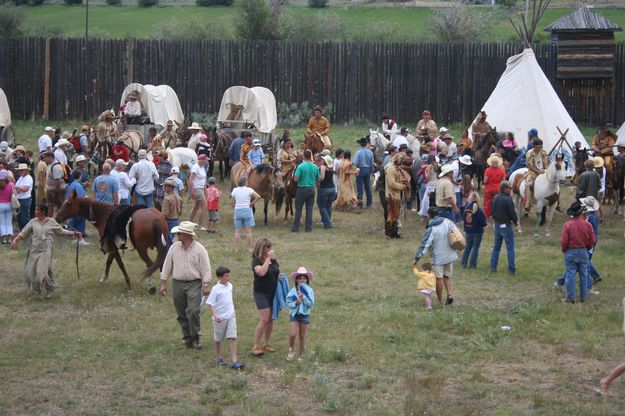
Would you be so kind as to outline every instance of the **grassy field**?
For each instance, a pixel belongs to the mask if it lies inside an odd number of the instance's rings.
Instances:
[[[257,315],[251,295],[252,280],[249,255],[232,251],[232,210],[223,198],[219,234],[198,237],[208,250],[213,268],[224,264],[232,269],[240,354],[247,367],[240,373],[214,366],[209,310],[202,311],[204,350],[179,350],[180,332],[170,297],[150,296],[138,277],[144,267],[135,253],[127,252],[124,257],[134,282],[133,290],[127,292],[120,272],[114,266],[108,283],[98,283],[105,257],[98,251],[94,228],[89,228],[91,246],[80,248],[80,281],[76,277],[73,244],[59,238],[54,255],[54,270],[60,286],[53,300],[31,299],[20,276],[27,247],[14,251],[2,246],[3,265],[0,271],[0,404],[1,414],[100,415],[300,415],[332,414],[347,415],[566,415],[622,415],[625,381],[614,382],[612,396],[600,399],[590,390],[615,365],[623,360],[622,295],[623,222],[611,214],[601,224],[600,241],[595,263],[604,280],[595,288],[602,293],[579,305],[561,304],[562,293],[551,286],[564,267],[557,239],[532,238],[533,219],[524,219],[526,233],[516,236],[517,274],[513,278],[504,272],[487,274],[493,232],[486,230],[477,270],[454,269],[455,305],[426,312],[409,266],[424,229],[411,211],[403,221],[402,240],[385,240],[379,203],[358,215],[336,212],[334,230],[315,229],[312,233],[291,234],[289,226],[272,219],[268,227],[257,225],[254,234],[271,238],[283,271],[290,272],[303,264],[318,275],[313,284],[317,298],[308,335],[308,352],[302,362],[286,362],[288,325],[285,313],[276,324],[273,339],[277,352],[257,360],[249,355]],[[364,126],[334,127],[340,145],[352,149]],[[44,125],[16,124],[17,136],[30,137]],[[562,193],[565,207],[572,198],[572,190],[566,187]],[[565,218],[556,214],[554,229],[558,231]],[[505,249],[500,260],[505,266]]]
[[[213,7],[207,8],[191,6],[166,6],[147,8],[140,8],[136,6],[125,6],[115,7],[99,5],[90,7],[89,18],[90,29],[96,34],[105,34],[114,38],[147,38],[156,31],[159,26],[173,18],[183,21],[192,17],[196,17],[205,21],[208,26],[215,22],[226,24],[232,21],[236,13],[235,8]],[[317,13],[329,13],[336,14],[347,28],[347,32],[353,37],[358,33],[382,25],[393,28],[389,33],[390,39],[379,40],[417,41],[425,39],[427,34],[426,21],[432,13],[432,9],[395,6],[391,7],[369,6],[352,6],[339,5],[327,7],[321,11],[302,6],[290,6],[286,8],[287,12],[297,15],[311,15]],[[33,28],[43,26],[60,28],[61,32],[71,36],[79,37],[84,35],[85,6],[76,6],[47,5],[38,7],[22,7],[21,10],[27,15],[26,27]],[[490,28],[485,28],[488,32],[488,41],[517,41],[514,31],[505,17],[505,13],[501,12],[497,23]],[[625,9],[597,9],[596,11],[625,28]],[[546,12],[540,27],[546,26],[573,9],[553,8]],[[549,41],[549,34],[538,30],[537,40]],[[625,41],[625,32],[616,32],[616,41]],[[72,22],[67,25],[62,22]]]

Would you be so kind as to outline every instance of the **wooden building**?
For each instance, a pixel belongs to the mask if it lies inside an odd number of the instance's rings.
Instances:
[[[562,101],[575,121],[590,124],[600,124],[608,122],[615,122],[618,117],[615,113],[614,106],[616,96],[615,85],[616,70],[615,65],[615,47],[614,32],[623,30],[617,25],[585,6],[549,25],[545,30],[551,32],[551,37],[556,69],[557,90]]]

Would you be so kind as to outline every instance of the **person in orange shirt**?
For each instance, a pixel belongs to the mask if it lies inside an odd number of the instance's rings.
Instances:
[[[316,106],[313,110],[313,116],[309,120],[307,126],[307,134],[311,135],[314,134],[318,136],[321,140],[326,148],[331,148],[332,144],[329,135],[330,127],[329,122],[327,118],[323,116],[320,106]]]

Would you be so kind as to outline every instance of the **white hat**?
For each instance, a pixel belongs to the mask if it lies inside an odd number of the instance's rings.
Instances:
[[[141,159],[146,159],[147,157],[147,153],[145,149],[140,149],[137,154],[138,158]]]
[[[257,138],[252,141],[253,146],[261,146],[262,143],[261,143],[260,139],[257,139]]]
[[[115,161],[115,165],[118,166],[125,166],[129,163],[126,162],[122,159],[118,159]]]
[[[65,139],[60,139],[56,144],[55,147],[59,147],[67,145],[68,146],[72,144],[67,140]]]
[[[598,200],[592,196],[588,196],[580,199],[581,204],[585,207],[587,212],[593,212],[598,211],[600,207],[600,204]]]
[[[179,173],[179,167],[174,166],[174,167],[171,168],[171,172],[172,174],[175,173]]]
[[[465,165],[472,165],[471,155],[463,155],[458,159],[460,163],[464,164]]]
[[[454,170],[451,164],[445,164],[447,165],[443,165],[441,169],[441,173],[439,174],[439,178],[441,178]]]
[[[8,148],[9,147],[7,142],[6,141],[2,141],[1,143],[0,141],[0,150],[2,151],[6,151]]]
[[[442,127],[439,129],[439,133],[444,133],[448,132],[448,129],[446,127]]]
[[[78,155],[75,160],[78,164],[78,162],[87,161],[87,158],[83,155]]]
[[[195,237],[197,235],[193,232],[197,224],[194,223],[189,221],[184,221],[179,224],[179,225],[172,228],[171,231],[172,234],[181,233],[191,235]]]
[[[49,131],[54,131],[54,128],[49,126],[45,127],[44,131],[48,132]]]
[[[193,122],[189,128],[187,129],[192,130],[200,130],[201,128],[201,127],[197,122]]]

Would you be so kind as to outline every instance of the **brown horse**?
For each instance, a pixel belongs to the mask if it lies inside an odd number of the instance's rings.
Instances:
[[[479,191],[483,182],[485,169],[486,169],[486,162],[488,158],[496,149],[496,145],[500,140],[496,128],[494,128],[481,138],[475,138],[475,149],[473,153],[473,163],[472,172],[477,180],[477,190]]]
[[[209,129],[210,138],[213,148],[213,160],[218,162],[220,177],[220,181],[223,182],[230,174],[231,167],[229,162],[228,151],[231,144],[237,135],[233,130],[225,130],[214,127],[214,128]]]
[[[192,134],[188,127],[191,126],[191,121],[185,119],[182,123],[174,122],[177,126],[176,133],[175,131],[176,137],[176,142],[175,147],[186,147],[188,142],[190,139]]]
[[[260,164],[251,170],[247,178],[247,186],[251,188],[263,198],[264,202],[264,224],[268,225],[267,213],[268,215],[268,206],[270,201],[274,201],[276,206],[275,212],[277,217],[284,200],[284,185],[281,172],[269,165],[265,164]],[[246,174],[246,166],[239,161],[232,167],[231,182],[233,188],[237,186],[239,178]]]
[[[124,206],[116,208],[112,205],[87,198],[77,197],[75,192],[67,198],[57,214],[56,219],[59,223],[70,217],[80,216],[91,221],[98,231],[100,238],[100,247],[104,254],[108,254],[104,274],[101,281],[107,281],[111,264],[114,258],[115,259],[124,276],[128,289],[131,290],[131,283],[119,250],[123,248],[120,240],[125,234],[126,225],[130,219],[129,228],[129,238],[138,254],[145,263],[147,268],[143,274],[149,281],[149,290],[151,294],[156,293],[151,281],[151,275],[158,269],[162,268],[167,251],[166,242],[168,227],[165,219],[161,212],[153,208],[146,208],[142,206]],[[157,257],[155,262],[151,260],[146,251],[150,248],[157,248]]]
[[[285,212],[284,223],[288,222],[288,214],[294,215],[293,205],[293,201],[295,197],[297,189],[297,183],[293,177],[296,167],[295,163],[283,176],[284,190],[284,198]]]
[[[305,134],[304,139],[304,143],[307,149],[311,151],[313,155],[317,154],[324,150],[324,145],[320,137],[315,134]]]

